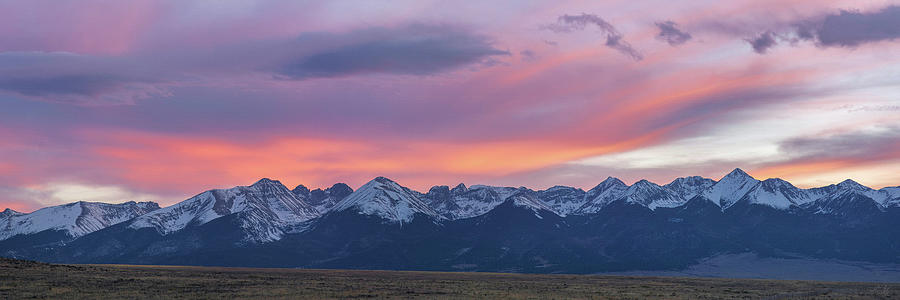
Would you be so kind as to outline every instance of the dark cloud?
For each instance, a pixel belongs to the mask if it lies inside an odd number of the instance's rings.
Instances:
[[[291,79],[324,78],[373,73],[392,74],[425,75],[456,69],[463,66],[494,61],[493,56],[511,55],[509,52],[495,48],[490,38],[455,27],[415,24],[396,28],[379,28],[362,30],[345,33],[320,33],[302,35],[295,45],[298,55],[286,59],[283,64],[275,67],[273,71],[278,74]]]
[[[544,26],[544,28],[558,33],[566,33],[574,31],[583,31],[590,25],[597,27],[602,33],[606,35],[606,40],[605,45],[622,53],[630,57],[635,60],[642,60],[644,56],[623,39],[623,35],[612,25],[597,15],[583,13],[580,15],[564,15],[559,17],[555,23]]]
[[[856,47],[867,43],[900,39],[900,6],[889,6],[877,11],[871,12],[864,12],[848,10],[842,10],[837,13],[819,16],[801,20],[797,20],[788,24],[778,24],[772,29],[752,38],[746,39],[757,53],[763,54],[781,42],[788,42],[794,46],[801,41],[811,41],[820,47]],[[735,28],[731,31],[740,31]]]
[[[776,36],[774,32],[769,31],[761,34],[755,37],[751,38],[745,39],[752,47],[755,52],[760,54],[764,54],[772,47],[777,46]]]
[[[160,81],[146,71],[118,59],[103,59],[95,57],[65,53],[25,52],[14,52],[10,53],[0,53],[0,90],[29,98],[53,102],[93,105],[130,104],[139,99],[167,95],[167,91],[157,85]]]
[[[889,127],[876,130],[852,132],[826,136],[795,138],[780,143],[779,148],[782,153],[807,159],[852,159],[871,160],[883,158],[892,155],[900,145],[900,127]]]
[[[693,37],[689,33],[679,30],[676,23],[672,21],[666,21],[664,22],[656,22],[655,25],[659,28],[660,32],[657,34],[657,38],[668,43],[671,46],[677,46],[681,45],[685,43]]]
[[[818,43],[823,46],[854,47],[864,43],[896,39],[900,38],[900,6],[889,6],[876,12],[866,13],[843,10],[838,14],[826,16],[824,20],[819,27],[814,30],[815,35],[818,39]]]

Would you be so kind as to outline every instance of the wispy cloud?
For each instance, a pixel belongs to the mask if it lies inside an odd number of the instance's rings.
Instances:
[[[631,46],[631,44],[624,40],[624,36],[614,26],[597,15],[591,14],[583,13],[580,15],[565,15],[558,17],[557,22],[543,26],[548,30],[559,33],[566,33],[574,31],[583,31],[590,25],[596,27],[600,32],[606,36],[605,46],[614,49],[626,55],[635,60],[642,60],[643,56],[640,52]]]

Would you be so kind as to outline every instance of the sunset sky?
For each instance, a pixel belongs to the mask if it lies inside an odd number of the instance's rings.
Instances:
[[[524,186],[539,189],[561,184],[589,189],[610,175],[631,183],[642,178],[663,184],[679,176],[698,175],[717,179],[738,166],[757,178],[780,177],[802,187],[822,186],[850,178],[874,188],[900,185],[900,3],[885,1],[389,1],[28,1],[0,1],[0,206],[24,211],[78,200],[112,202],[152,200],[166,206],[208,189],[247,185],[262,177],[278,179],[289,186],[325,187],[344,181],[354,188],[379,175],[424,192],[432,185],[483,184]]]

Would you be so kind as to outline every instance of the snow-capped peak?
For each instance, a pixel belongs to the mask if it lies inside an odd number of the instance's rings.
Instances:
[[[748,203],[766,205],[778,209],[786,209],[792,206],[799,205],[815,200],[805,191],[797,188],[787,181],[777,178],[769,178],[759,183],[751,189],[742,197],[740,201],[747,201]]]
[[[461,183],[451,189],[451,193],[455,195],[461,194],[467,192],[468,190],[468,189],[465,184]]]
[[[468,188],[461,184],[451,190],[448,198],[443,198],[440,193],[430,193],[425,195],[427,202],[438,212],[447,218],[452,219],[463,219],[478,216],[488,212],[502,203],[508,198],[521,190],[510,187],[496,187],[484,185],[474,185]]]
[[[554,209],[543,202],[539,200],[534,198],[529,193],[522,191],[524,192],[517,193],[510,196],[504,203],[509,202],[514,206],[524,208],[532,211],[537,218],[542,219],[541,211],[544,211],[559,215]]]
[[[676,207],[685,203],[686,201],[673,192],[656,184],[646,180],[640,180],[628,188],[625,192],[625,199],[630,202],[646,206],[652,210],[658,207]]]
[[[335,212],[354,210],[361,214],[378,216],[390,222],[408,223],[412,221],[416,214],[421,214],[439,220],[444,219],[441,215],[421,200],[415,192],[385,177],[378,177],[370,181],[336,204],[330,211]]]
[[[717,182],[711,179],[698,176],[692,176],[688,177],[681,177],[674,180],[670,183],[665,185],[664,187],[676,193],[683,199],[692,199],[694,196],[702,194],[706,190],[713,186]]]
[[[596,186],[585,193],[585,204],[574,212],[572,214],[590,214],[598,212],[610,203],[623,197],[628,187],[625,183],[618,179],[613,177],[607,177],[606,179]]]
[[[19,234],[31,234],[49,230],[62,231],[70,237],[78,237],[126,221],[160,208],[155,202],[129,202],[118,204],[112,204],[83,201],[56,206],[46,207],[30,213],[20,213],[10,210],[4,211],[0,217],[0,241]]]
[[[11,208],[6,208],[4,211],[0,212],[0,219],[5,218],[16,215],[20,215],[23,213],[10,209]]]
[[[884,192],[887,196],[887,199],[882,202],[885,207],[900,206],[900,187],[886,187],[878,191]]]
[[[318,211],[304,201],[278,181],[264,178],[249,186],[238,186],[233,188],[210,190],[173,205],[136,218],[128,227],[135,228],[154,228],[161,234],[168,234],[193,225],[201,225],[224,216],[238,214],[239,220],[248,240],[262,242],[280,239],[286,227],[320,216]]]
[[[873,190],[870,188],[862,185],[855,181],[851,179],[847,179],[837,184],[837,187],[844,190],[865,191]]]
[[[581,208],[586,202],[586,192],[577,188],[565,186],[555,186],[545,190],[537,192],[538,198],[544,203],[553,209],[558,215],[563,216],[570,214]]]
[[[760,182],[739,168],[736,168],[708,189],[703,192],[703,196],[709,199],[718,205],[723,208],[728,208],[743,197],[747,192]]]

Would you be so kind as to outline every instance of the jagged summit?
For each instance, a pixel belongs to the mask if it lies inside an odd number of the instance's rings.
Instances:
[[[724,209],[729,207],[742,198],[746,193],[760,182],[739,168],[736,168],[708,189],[703,192],[703,196],[709,199]]]
[[[7,208],[1,212],[0,213],[0,218],[9,216],[14,215],[22,214],[23,213],[10,209],[12,208]]]
[[[458,185],[451,189],[451,193],[455,194],[459,194],[464,193],[469,190],[468,189],[465,184],[461,183],[458,184]]]
[[[269,178],[261,178],[261,179],[252,184],[251,187],[266,186],[283,186],[283,185],[280,181],[271,179]]]
[[[671,190],[684,199],[692,199],[694,196],[699,195],[714,185],[717,181],[699,176],[690,176],[688,177],[680,177],[665,185],[664,187]]]
[[[554,212],[561,216],[565,216],[574,213],[583,206],[586,202],[585,196],[586,192],[578,188],[557,185],[537,193],[539,200],[551,207]]]
[[[658,207],[674,207],[679,206],[687,201],[671,191],[647,180],[640,180],[625,190],[624,197],[627,202],[636,203],[649,208],[652,210]]]
[[[235,215],[240,223],[247,240],[262,242],[276,240],[280,238],[288,227],[319,216],[319,212],[291,191],[279,181],[264,178],[249,186],[239,186],[228,189],[218,189],[206,191],[179,203],[135,218],[128,227],[137,229],[142,228],[154,228],[161,234],[166,235],[190,226],[198,226],[225,216]]]
[[[385,177],[380,176],[370,181],[336,204],[330,211],[335,212],[352,210],[361,214],[378,216],[389,222],[410,223],[417,214],[431,217],[437,220],[444,219],[439,213],[420,199],[417,193]]]
[[[296,194],[301,195],[308,195],[310,192],[310,190],[305,186],[301,184],[299,185],[298,185],[293,189],[291,191]]]
[[[572,214],[590,214],[595,213],[606,207],[608,204],[620,199],[625,196],[625,192],[630,187],[616,177],[608,177],[593,188],[589,190],[585,193],[585,203]]]
[[[292,190],[292,192],[307,203],[313,206],[319,213],[324,213],[335,204],[353,192],[353,189],[344,183],[336,183],[328,188],[324,189],[318,188],[314,190],[310,190],[306,187],[302,185],[299,185]]]

